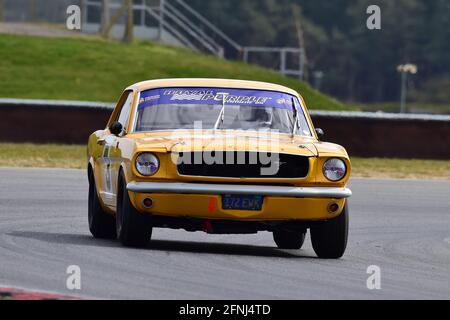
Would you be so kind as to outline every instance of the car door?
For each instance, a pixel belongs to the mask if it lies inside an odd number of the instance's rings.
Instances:
[[[118,171],[120,167],[121,159],[121,153],[118,147],[120,142],[120,136],[112,135],[108,128],[102,138],[103,150],[102,155],[98,160],[97,164],[100,172],[102,187],[100,190],[100,195],[105,205],[115,209],[116,206],[116,195],[118,175]],[[123,128],[127,128],[128,121],[134,96],[133,91],[125,91],[119,102],[115,116],[110,123],[119,122],[122,124]]]

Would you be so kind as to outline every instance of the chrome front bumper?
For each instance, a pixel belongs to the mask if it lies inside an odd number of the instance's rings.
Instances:
[[[176,183],[145,182],[130,182],[127,186],[127,191],[138,193],[159,193],[182,194],[196,194],[219,195],[231,194],[236,195],[256,195],[299,198],[323,198],[344,199],[349,198],[352,194],[351,190],[347,188],[323,187],[300,187],[278,186],[241,185],[219,184]]]

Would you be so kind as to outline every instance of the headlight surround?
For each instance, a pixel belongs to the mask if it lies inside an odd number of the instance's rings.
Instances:
[[[344,161],[340,159],[336,158],[333,158],[326,161],[323,166],[323,173],[325,177],[329,180],[333,182],[336,182],[342,180],[345,176],[347,172],[347,167]]]
[[[151,176],[155,175],[158,171],[160,167],[160,163],[158,157],[152,153],[142,153],[137,157],[135,162],[136,168],[139,173],[144,176]]]

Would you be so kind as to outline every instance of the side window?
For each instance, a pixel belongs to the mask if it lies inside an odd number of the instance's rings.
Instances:
[[[128,95],[123,105],[119,114],[118,119],[117,121],[121,123],[124,128],[128,125],[127,124],[133,100],[133,92],[131,91],[127,93]]]

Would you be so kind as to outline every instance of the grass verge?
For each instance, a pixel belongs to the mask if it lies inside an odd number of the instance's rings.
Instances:
[[[117,42],[103,40],[95,37],[89,38],[59,38],[0,34],[0,72],[1,76],[0,97],[11,98],[82,100],[112,102],[117,100],[123,90],[128,86],[139,81],[162,78],[182,78],[197,77],[238,79],[271,82],[287,86],[301,93],[311,109],[345,110],[350,108],[336,100],[313,89],[306,83],[278,74],[267,69],[241,62],[223,60],[209,55],[199,54],[186,49],[162,45],[154,42],[138,41],[129,45]]]
[[[76,145],[59,145],[47,144],[43,145],[27,144],[14,144],[4,143],[0,145],[0,167],[27,167],[50,168],[86,169],[86,146]],[[393,159],[371,158],[352,158],[353,172],[353,177],[386,178],[413,179],[431,179],[450,180],[450,161],[430,160],[413,160]]]
[[[412,160],[398,159],[370,158],[352,158],[353,174],[354,177],[386,178],[401,179],[422,179],[445,180],[450,180],[450,161],[440,160],[422,160],[410,159]]]
[[[48,168],[85,169],[87,164],[86,159],[87,147],[80,145],[67,145],[45,144],[41,145],[33,144],[0,143],[0,166],[5,167],[25,167]]]

